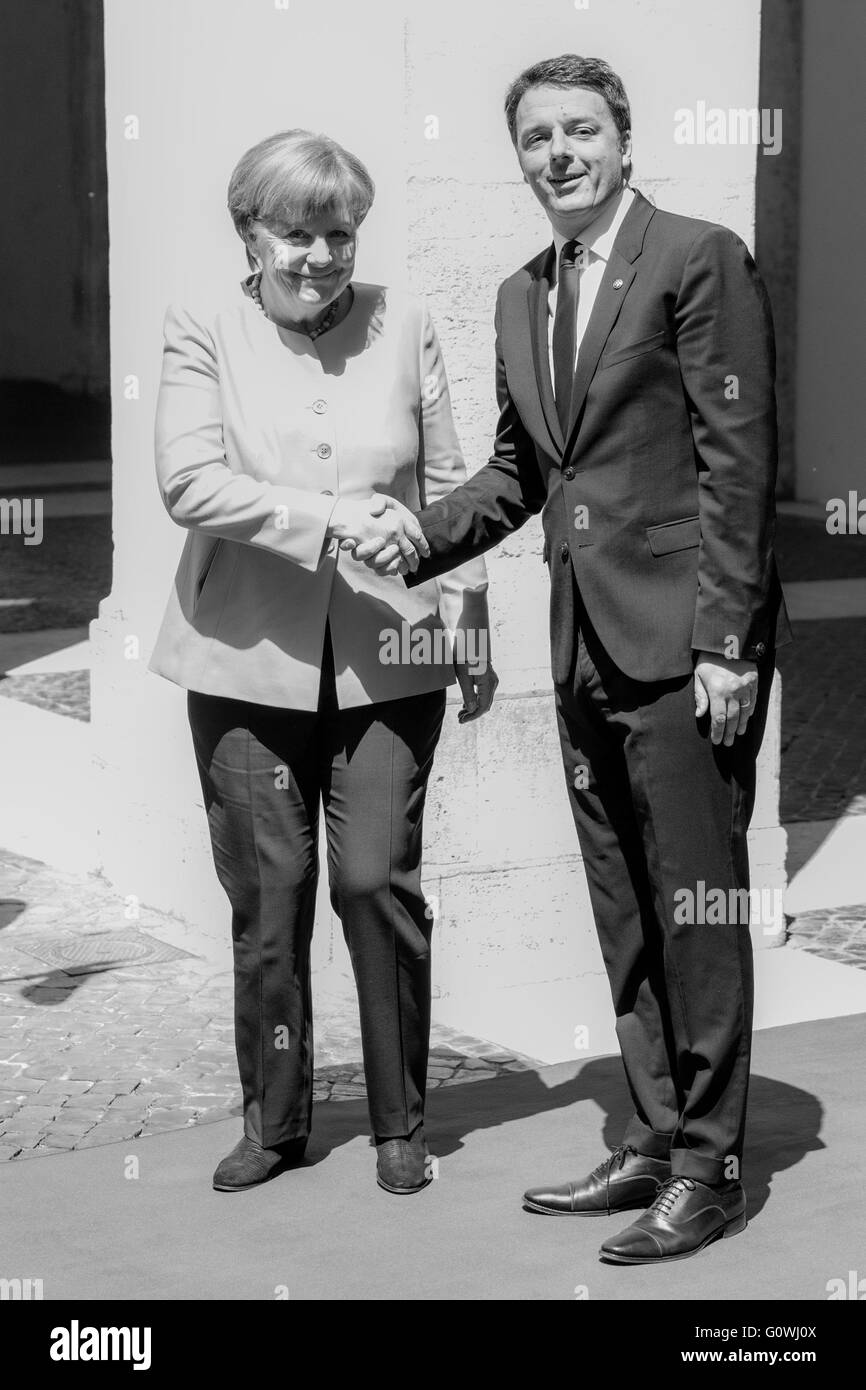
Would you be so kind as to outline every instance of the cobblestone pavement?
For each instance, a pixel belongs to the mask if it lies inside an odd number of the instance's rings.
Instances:
[[[866,618],[843,618],[794,623],[794,642],[781,649],[777,659],[783,682],[782,713],[781,801],[781,822],[830,819],[846,814],[866,814],[866,709],[863,692],[866,687]],[[828,536],[824,520],[782,514],[778,520],[776,546],[782,583],[866,578],[866,536]]]
[[[31,673],[16,675],[0,675],[0,696],[20,700],[55,713],[89,723],[90,717],[90,674],[89,669],[56,673]]]
[[[778,652],[778,663],[783,682],[782,713],[781,796],[780,819],[784,822],[833,819],[845,814],[866,814],[866,617],[794,623],[795,641]]]
[[[143,908],[134,923],[125,919],[125,902],[97,877],[77,878],[4,853],[0,857],[0,1161],[93,1146],[241,1114],[232,1025],[231,974],[178,948],[182,933],[175,919]],[[337,995],[316,998],[317,1065],[314,1093],[315,1100],[355,1099],[366,1094],[355,1001]],[[434,1026],[428,1086],[461,1084],[535,1066],[532,1060],[441,1026]],[[172,959],[146,963],[154,945]]]
[[[829,959],[866,970],[866,903],[844,907],[809,911],[794,919],[789,928],[788,945],[793,948],[806,950]]]
[[[50,495],[45,491],[46,512],[42,542],[38,545],[25,545],[21,537],[8,537],[0,548],[0,590],[7,604],[0,609],[0,632],[7,633],[40,631],[49,628],[69,628],[87,624],[97,616],[98,604],[111,590],[112,556],[112,519],[110,515],[52,516]],[[16,495],[17,489],[5,491],[4,472],[0,469],[0,495]]]

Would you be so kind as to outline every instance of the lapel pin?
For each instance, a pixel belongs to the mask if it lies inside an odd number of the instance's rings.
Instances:
[[[616,278],[613,282],[612,288],[617,290],[622,288],[624,281],[620,278]]]

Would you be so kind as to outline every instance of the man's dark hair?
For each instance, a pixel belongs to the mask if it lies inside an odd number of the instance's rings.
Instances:
[[[584,57],[574,54],[565,54],[558,57],[541,61],[524,70],[509,87],[505,101],[505,114],[512,141],[516,145],[516,116],[519,103],[528,90],[541,86],[552,86],[567,89],[579,87],[596,92],[604,98],[611,112],[621,140],[629,134],[631,122],[629,102],[621,79],[604,60]]]

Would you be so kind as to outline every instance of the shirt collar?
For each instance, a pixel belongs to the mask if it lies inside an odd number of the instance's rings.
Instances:
[[[608,262],[616,237],[635,196],[634,192],[627,184],[622,190],[618,198],[612,201],[577,237],[578,243],[588,249],[597,257]],[[556,255],[555,264],[558,268],[559,258],[563,247],[570,238],[554,230],[553,239]]]

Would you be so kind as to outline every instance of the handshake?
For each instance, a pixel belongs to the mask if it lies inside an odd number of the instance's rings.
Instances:
[[[356,560],[365,562],[375,572],[382,575],[398,575],[417,571],[420,557],[429,557],[430,550],[415,516],[401,503],[386,495],[375,494],[364,501],[342,498],[338,500],[331,514],[327,535],[340,543],[340,550],[351,552]]]

